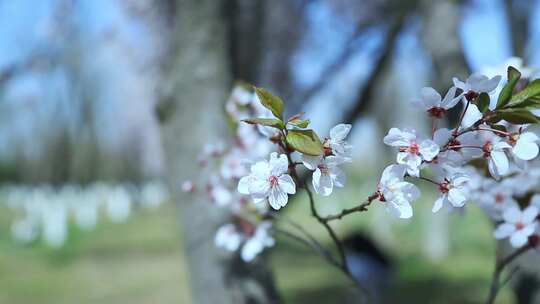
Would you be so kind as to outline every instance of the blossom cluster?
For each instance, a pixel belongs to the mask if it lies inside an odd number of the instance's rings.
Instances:
[[[537,234],[540,196],[534,194],[540,187],[540,167],[537,158],[539,151],[538,145],[540,130],[536,127],[540,120],[533,112],[540,106],[540,82],[521,78],[520,72],[509,66],[505,84],[501,82],[502,76],[489,77],[479,74],[474,74],[464,81],[454,78],[452,85],[443,98],[434,88],[422,88],[419,98],[411,102],[427,115],[432,122],[431,134],[419,134],[416,130],[392,128],[384,138],[384,144],[397,148],[396,163],[384,169],[377,191],[378,199],[386,205],[387,210],[401,218],[410,218],[413,214],[411,203],[420,197],[420,190],[412,181],[421,181],[433,186],[439,194],[433,205],[432,211],[437,212],[444,208],[451,210],[464,207],[469,202],[477,204],[498,224],[493,236],[498,239],[509,238],[512,246],[518,248],[523,246]],[[454,128],[437,128],[452,109],[461,104],[463,109]]]
[[[379,200],[389,213],[399,218],[411,218],[414,213],[412,203],[422,195],[417,183],[425,183],[439,194],[432,207],[434,213],[444,209],[451,211],[473,203],[483,208],[497,225],[494,235],[497,239],[509,238],[512,246],[521,247],[536,238],[540,204],[540,195],[534,195],[540,186],[540,167],[537,159],[540,118],[534,113],[540,106],[540,80],[530,80],[513,67],[508,67],[507,75],[490,77],[475,73],[464,81],[454,78],[453,84],[443,96],[433,88],[423,88],[411,104],[423,112],[432,123],[431,133],[423,133],[410,128],[391,128],[382,142],[396,150],[395,163],[385,168],[373,195],[369,196],[367,203],[326,219],[311,210],[321,223],[358,211],[364,211],[373,200]],[[272,226],[277,211],[287,206],[290,196],[296,194],[299,188],[305,188],[312,200],[307,180],[311,177],[311,187],[315,193],[325,197],[331,195],[336,187],[345,187],[346,179],[342,166],[352,161],[352,147],[346,140],[351,128],[350,124],[337,124],[322,138],[309,127],[311,120],[302,118],[303,112],[284,119],[284,103],[280,98],[261,88],[239,84],[234,89],[226,105],[226,111],[234,131],[233,139],[229,145],[219,142],[206,146],[199,161],[207,178],[200,182],[215,205],[227,208],[232,214],[231,221],[219,228],[215,238],[215,245],[238,254],[246,262],[253,261],[264,248],[273,246]],[[459,112],[459,117],[451,128],[446,126],[451,112]],[[185,191],[195,191],[199,186],[189,181],[183,185]]]
[[[197,182],[190,181],[183,184],[184,191],[196,191],[198,184],[202,185],[211,200],[216,206],[228,209],[231,213],[231,222],[226,223],[218,229],[215,238],[216,245],[228,251],[240,253],[240,257],[247,262],[252,261],[264,248],[274,246],[274,240],[271,233],[272,226],[271,213],[288,205],[289,196],[296,193],[299,181],[296,170],[299,165],[312,174],[312,185],[315,192],[323,196],[331,195],[335,187],[344,187],[346,178],[341,166],[351,161],[352,146],[345,141],[352,125],[340,124],[330,130],[328,136],[322,142],[314,131],[308,128],[310,121],[302,118],[302,114],[295,115],[284,122],[282,118],[283,105],[281,100],[264,89],[251,88],[239,83],[233,90],[226,104],[226,111],[234,131],[233,138],[228,145],[221,143],[215,143],[205,146],[199,160],[205,179]]]

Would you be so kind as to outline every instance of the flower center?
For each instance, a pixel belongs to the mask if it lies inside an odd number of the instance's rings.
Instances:
[[[377,195],[377,199],[381,202],[386,202],[386,199],[380,190],[377,190],[376,195]]]
[[[495,203],[500,204],[503,202],[505,197],[504,196],[502,193],[498,192],[497,194],[496,192],[495,199]]]
[[[489,157],[491,152],[493,148],[493,144],[489,141],[482,146],[483,154],[484,159]]]
[[[461,143],[460,141],[456,139],[452,139],[450,142],[449,146],[453,147],[451,149],[451,150],[456,151],[460,151],[461,149]]]
[[[448,193],[451,187],[450,181],[449,180],[445,178],[444,181],[439,184],[439,191],[442,193]]]
[[[245,235],[249,237],[253,236],[254,233],[256,229],[255,225],[254,225],[250,222],[241,218],[239,218],[238,221],[238,225],[240,229]]]
[[[507,141],[511,146],[515,146],[516,144],[519,139],[520,135],[519,133],[514,133],[510,135]]]
[[[330,148],[330,143],[328,139],[325,139],[324,144],[323,142],[323,147],[324,157],[333,155],[333,151],[331,147]]]
[[[522,230],[525,226],[522,222],[517,222],[515,225],[516,229],[518,230]]]
[[[479,94],[478,93],[471,90],[472,91],[468,91],[465,95],[465,98],[469,101],[471,101],[477,98]]]
[[[419,154],[419,147],[417,143],[413,142],[409,147],[408,151],[412,154],[417,155]]]
[[[446,109],[445,109],[441,107],[434,107],[427,110],[429,116],[437,118],[442,118],[446,113]]]
[[[319,164],[317,167],[319,168],[322,174],[327,175],[329,174],[329,169],[327,165],[325,164]]]
[[[273,175],[269,177],[268,180],[271,186],[271,187],[275,187],[278,183],[278,177],[277,177]]]

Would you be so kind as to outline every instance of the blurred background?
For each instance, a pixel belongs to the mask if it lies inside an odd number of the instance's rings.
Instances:
[[[223,277],[225,261],[213,247],[213,234],[224,217],[201,196],[181,193],[181,182],[197,175],[196,158],[204,144],[227,137],[223,108],[235,80],[242,80],[267,88],[285,100],[289,116],[304,110],[320,135],[338,122],[353,123],[354,163],[348,169],[348,186],[329,199],[319,199],[320,209],[329,214],[358,202],[376,186],[380,170],[392,157],[380,140],[390,127],[412,125],[429,131],[429,122],[408,105],[423,86],[432,86],[445,94],[454,75],[464,80],[471,72],[504,73],[506,64],[530,67],[532,76],[540,65],[540,1],[520,0],[178,0],[2,0],[0,8],[0,303],[204,303],[213,292],[216,299],[228,288]],[[431,215],[432,193],[418,203],[411,221],[393,220],[380,207],[339,222],[336,227],[341,236],[362,235],[375,247],[365,254],[382,255],[391,277],[387,292],[391,303],[479,303],[486,295],[494,257],[490,223],[474,205],[460,213]],[[280,240],[264,262],[271,273],[282,299],[286,303],[343,303],[348,296],[347,280],[310,251],[289,240]],[[310,229],[329,244],[324,232],[308,215],[306,203],[300,196],[282,212]],[[498,299],[500,303],[515,303],[516,295],[507,287]]]

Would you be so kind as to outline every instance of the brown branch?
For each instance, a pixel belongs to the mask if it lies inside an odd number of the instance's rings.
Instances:
[[[380,195],[378,193],[374,193],[368,197],[366,201],[357,206],[352,208],[344,209],[339,213],[334,215],[330,215],[322,218],[325,222],[342,219],[344,217],[350,214],[358,212],[363,212],[368,210],[369,209],[367,207],[371,204],[373,200],[377,199]]]
[[[320,256],[331,265],[335,267],[340,268],[340,265],[338,261],[334,259],[332,255],[327,252],[324,248],[319,246],[314,243],[307,240],[295,234],[285,230],[279,229],[276,228],[275,231],[282,234],[303,244],[307,246],[317,253]]]
[[[486,304],[493,304],[498,293],[501,287],[500,277],[502,273],[506,266],[507,266],[517,258],[530,249],[534,247],[530,243],[518,249],[508,256],[501,260],[496,259],[496,264],[494,272],[492,278],[490,290]]]
[[[305,229],[300,225],[289,219],[281,215],[277,215],[276,213],[271,213],[267,215],[278,221],[285,222],[296,229],[301,233],[307,238],[306,242],[310,243],[310,246],[315,248],[315,251],[328,260],[329,263],[335,266],[339,266],[339,262],[336,261],[331,254],[321,243],[317,241],[313,235],[312,235]]]

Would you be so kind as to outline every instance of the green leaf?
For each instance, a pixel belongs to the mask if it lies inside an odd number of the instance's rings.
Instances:
[[[503,88],[500,94],[499,95],[496,108],[498,109],[503,107],[508,104],[508,103],[511,99],[514,88],[519,80],[521,76],[521,74],[518,70],[511,66],[508,67],[507,76],[508,81],[507,83]]]
[[[265,107],[271,111],[276,118],[283,119],[283,114],[284,104],[281,98],[272,94],[268,91],[262,88],[254,87],[255,91],[260,100],[261,104]]]
[[[279,129],[284,129],[285,127],[284,123],[279,119],[269,118],[250,118],[252,119],[247,119],[241,120],[244,122],[250,124],[260,125],[272,127]]]
[[[493,129],[505,132],[507,132],[507,128],[503,125],[500,125],[497,124],[489,126]]]
[[[288,123],[297,127],[301,128],[305,128],[310,124],[310,120],[308,119],[293,119],[295,120],[290,120]]]
[[[531,112],[525,109],[503,109],[505,110],[500,110],[495,113],[498,120],[502,119],[514,124],[540,123],[540,117],[536,116]]]
[[[527,107],[532,107],[536,108],[540,107],[540,79],[536,79],[528,85],[521,91],[513,96],[510,100],[506,107],[518,107],[522,108]]]
[[[304,154],[316,156],[323,154],[323,150],[322,143],[318,136],[313,130],[309,129],[310,130],[289,130],[289,131],[286,137],[286,140],[289,146],[295,150]]]
[[[483,92],[475,99],[474,103],[477,105],[480,112],[485,113],[489,110],[490,100],[490,98],[488,94],[484,92]]]

